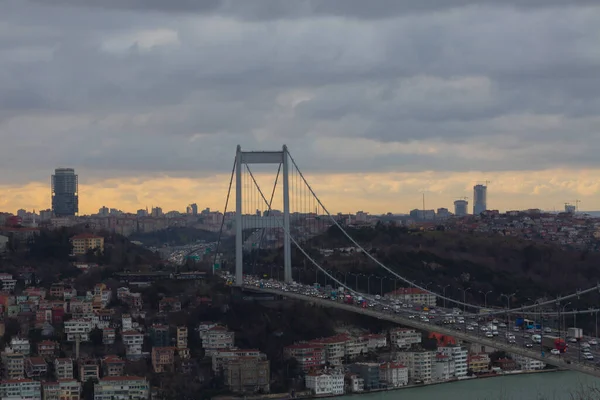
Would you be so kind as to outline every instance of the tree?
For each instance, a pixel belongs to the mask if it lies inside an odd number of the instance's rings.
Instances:
[[[89,379],[83,383],[82,388],[82,398],[85,400],[93,400],[94,398],[94,380],[91,378]]]
[[[89,336],[90,340],[95,347],[98,347],[103,346],[103,331],[97,327],[93,329],[90,332]]]

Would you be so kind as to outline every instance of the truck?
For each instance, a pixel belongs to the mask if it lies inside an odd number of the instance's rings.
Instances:
[[[582,339],[583,337],[583,333],[581,328],[569,327],[567,332],[567,336],[570,337],[574,338],[578,340]]]
[[[553,336],[552,336],[547,335],[542,337],[542,346],[547,349],[555,349],[560,351],[560,353],[565,353],[567,349],[567,345],[565,341],[563,339]]]
[[[541,343],[541,335],[535,334],[531,336],[531,339],[533,343]]]
[[[330,294],[331,301],[332,300],[337,300],[337,292],[334,290],[332,290]]]

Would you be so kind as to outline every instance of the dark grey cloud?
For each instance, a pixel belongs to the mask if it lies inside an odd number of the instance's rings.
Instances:
[[[600,7],[595,2],[521,1],[279,1],[68,1],[38,1],[8,0],[0,19],[0,140],[8,146],[0,146],[0,170],[19,170],[2,176],[0,182],[42,179],[57,165],[72,165],[96,178],[163,173],[182,175],[227,173],[238,142],[248,149],[271,149],[287,142],[301,165],[314,172],[532,170],[554,167],[598,167],[600,107],[600,59],[596,44],[600,33]]]
[[[113,9],[158,11],[179,13],[184,12],[189,12],[212,15],[224,15],[254,20],[309,18],[319,16],[339,17],[365,19],[386,19],[410,13],[436,12],[451,9],[472,6],[497,6],[529,9],[555,7],[565,7],[565,0],[432,0],[424,1],[402,0],[300,0],[296,1],[264,0],[241,1],[235,0],[173,0],[169,1],[155,0],[105,0],[101,2],[93,0],[34,0],[44,4],[86,6]],[[569,2],[569,6],[597,5],[596,0],[574,0]]]

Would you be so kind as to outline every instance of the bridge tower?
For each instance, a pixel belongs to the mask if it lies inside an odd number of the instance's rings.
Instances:
[[[236,217],[235,221],[236,231],[236,260],[235,283],[238,287],[243,284],[243,232],[242,227],[243,223],[242,198],[242,166],[253,164],[278,164],[282,165],[283,190],[283,219],[284,241],[284,282],[292,282],[290,233],[289,182],[289,158],[287,146],[283,144],[282,151],[242,151],[240,145],[238,145],[236,155]],[[271,215],[264,218],[273,218]]]

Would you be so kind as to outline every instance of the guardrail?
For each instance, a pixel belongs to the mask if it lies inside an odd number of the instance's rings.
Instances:
[[[539,352],[478,336],[440,326],[425,323],[399,315],[384,313],[326,299],[319,298],[291,292],[285,292],[281,290],[244,285],[242,288],[249,289],[314,303],[328,307],[336,308],[392,322],[426,331],[434,331],[458,338],[468,342],[478,343],[504,351],[538,360],[550,365],[579,372],[597,377],[600,377],[600,368],[579,363],[575,361],[568,362],[561,358],[553,356],[543,358]]]

